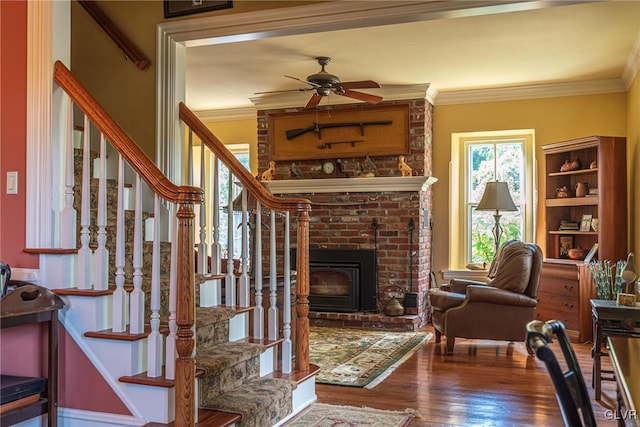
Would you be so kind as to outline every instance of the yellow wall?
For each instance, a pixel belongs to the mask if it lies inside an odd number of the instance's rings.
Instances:
[[[152,160],[155,160],[156,65],[156,24],[163,22],[239,13],[276,8],[298,6],[319,1],[235,1],[232,8],[164,20],[163,0],[134,0],[124,1],[100,0],[96,3],[107,15],[151,61],[151,66],[142,72],[134,64],[126,59],[123,53],[76,1],[71,2],[72,25],[71,36],[71,65],[72,72],[97,100],[115,119]]]
[[[534,129],[536,134],[536,156],[539,172],[544,169],[543,157],[541,145],[554,142],[592,135],[627,136],[627,97],[625,93],[593,95],[470,104],[435,106],[433,121],[433,175],[439,179],[433,187],[434,201],[434,270],[441,280],[441,271],[449,267],[448,253],[449,249],[449,166],[451,154],[451,133],[458,132],[485,131],[515,129]],[[542,203],[538,203],[537,216],[537,242],[544,248],[544,212]],[[539,194],[544,195],[544,177],[539,173],[537,185]]]
[[[218,139],[226,145],[246,143],[250,144],[250,163],[251,173],[254,177],[258,175],[257,131],[257,121],[254,119],[240,120],[220,122],[205,122],[206,125]]]
[[[636,254],[640,255],[640,227],[638,224],[638,215],[640,215],[640,197],[637,196],[640,191],[640,72],[636,74],[634,81],[629,90],[627,96],[627,136],[628,168],[630,179],[630,185],[629,189],[630,199],[629,225],[632,245],[631,248]]]

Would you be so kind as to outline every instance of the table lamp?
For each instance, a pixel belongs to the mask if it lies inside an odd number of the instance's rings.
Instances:
[[[503,231],[500,222],[501,215],[499,211],[516,211],[518,210],[511,196],[506,182],[492,181],[487,183],[481,199],[476,208],[476,211],[495,211],[494,215],[494,226],[492,230],[495,242],[495,249],[494,256],[497,254],[500,243],[500,239]]]

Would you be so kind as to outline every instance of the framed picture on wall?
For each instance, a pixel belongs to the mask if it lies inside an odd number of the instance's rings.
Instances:
[[[194,14],[229,8],[233,7],[232,4],[232,0],[164,0],[164,19]]]

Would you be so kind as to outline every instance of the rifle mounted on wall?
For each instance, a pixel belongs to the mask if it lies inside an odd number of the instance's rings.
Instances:
[[[317,123],[315,122],[310,126],[303,128],[291,129],[285,131],[287,139],[290,140],[309,132],[313,132],[317,133],[319,139],[322,139],[321,130],[328,128],[351,127],[360,127],[361,135],[364,136],[364,126],[383,125],[388,125],[392,124],[392,120],[386,120],[384,121],[351,122],[339,123]]]

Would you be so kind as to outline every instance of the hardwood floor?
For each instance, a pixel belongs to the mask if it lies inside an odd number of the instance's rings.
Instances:
[[[379,385],[371,389],[316,384],[318,401],[324,403],[393,410],[414,409],[419,415],[411,425],[416,427],[451,426],[563,426],[552,385],[543,362],[527,355],[524,343],[517,343],[456,339],[454,354],[450,356],[445,355],[445,338],[441,344],[435,344],[435,336]],[[615,407],[615,382],[603,381],[602,401],[595,403],[591,386],[591,343],[573,345],[591,397],[596,420],[599,426],[615,426],[615,421],[607,418]],[[603,359],[603,368],[611,368],[607,357]],[[429,326],[423,329],[433,333],[433,328]]]

